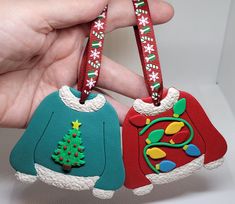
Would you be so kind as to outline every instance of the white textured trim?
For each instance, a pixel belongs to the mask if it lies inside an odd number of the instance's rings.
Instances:
[[[213,170],[213,169],[217,168],[223,164],[224,160],[224,158],[221,158],[217,160],[204,165],[205,168],[209,170]]]
[[[50,185],[57,186],[55,187],[66,189],[79,191],[82,190],[88,190],[94,187],[94,186],[96,182],[99,178],[99,176],[87,177],[83,177],[68,175],[64,175],[64,174],[53,171],[45,167],[38,164],[35,164],[35,166],[38,176],[39,179],[44,182]]]
[[[22,173],[17,171],[15,174],[15,175],[17,179],[18,180],[24,183],[30,184],[35,182],[37,180],[37,176],[35,176],[27,174]]]
[[[138,196],[142,196],[147,194],[151,192],[153,188],[153,186],[154,185],[150,184],[148,185],[147,185],[133,189],[133,193]]]
[[[81,104],[80,102],[80,98],[77,97],[73,95],[73,94],[68,86],[63,86],[59,91],[59,95],[64,104],[72,109],[73,109],[80,112],[94,112],[102,108],[104,105],[106,101],[105,97],[103,95],[99,94],[94,98],[89,100],[86,100],[84,104]]]
[[[189,176],[194,172],[198,170],[203,166],[204,160],[204,155],[201,156],[186,164],[182,166],[175,169],[168,173],[153,174],[149,174],[145,176],[154,184],[163,184],[172,182]]]
[[[140,99],[136,99],[134,102],[133,107],[137,113],[143,114],[147,116],[154,116],[158,114],[166,111],[172,108],[174,104],[178,101],[180,94],[180,93],[177,89],[173,88],[169,88],[168,91],[167,96],[162,100],[161,101],[160,106],[156,106],[152,103],[147,103],[143,101]]]
[[[110,190],[105,190],[94,188],[92,192],[94,196],[100,199],[109,199],[113,197],[114,193],[114,191]]]

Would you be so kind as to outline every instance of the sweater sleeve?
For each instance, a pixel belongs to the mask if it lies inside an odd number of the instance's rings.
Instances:
[[[34,167],[34,153],[36,146],[43,135],[48,125],[53,114],[52,107],[54,106],[50,103],[54,100],[56,93],[53,93],[44,99],[38,107],[34,113],[29,123],[27,128],[22,136],[13,149],[10,155],[10,162],[12,167],[17,171],[25,174],[36,175],[36,171]]]
[[[102,174],[97,182],[96,181],[95,188],[96,188],[104,190],[116,190],[122,186],[124,182],[124,170],[122,158],[121,147],[120,129],[119,124],[118,117],[114,109],[108,104],[106,104],[106,113],[105,120],[103,123],[104,138],[105,160],[105,166]]]
[[[138,141],[139,137],[137,128],[132,125],[129,120],[133,113],[133,109],[131,109],[128,113],[124,122],[123,127],[123,157],[125,168],[126,179],[125,180],[125,186],[130,189],[134,189],[137,188],[151,184],[151,182],[146,178],[141,169],[139,162],[139,145]]]
[[[211,162],[215,161],[223,157],[226,152],[227,148],[227,145],[225,140],[221,134],[219,132],[213,125],[206,114],[202,107],[196,99],[191,95],[185,92],[181,92],[181,97],[182,97],[186,98],[187,102],[187,112],[191,120],[194,124],[205,143],[206,147],[205,155],[205,159],[204,163],[207,164]]]

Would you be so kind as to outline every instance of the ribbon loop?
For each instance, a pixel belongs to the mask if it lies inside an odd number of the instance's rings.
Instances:
[[[90,93],[94,87],[95,87],[98,80],[101,64],[103,50],[104,36],[106,23],[108,6],[106,6],[102,13],[92,22],[91,27],[89,38],[84,52],[79,75],[78,84],[78,88],[81,92],[81,96],[80,103],[84,103]]]
[[[161,70],[157,46],[152,22],[149,8],[147,0],[133,0],[133,4],[135,12],[136,20],[136,26],[134,26],[135,35],[141,61],[142,67],[143,72],[148,91],[155,105],[159,105],[160,101],[162,97],[163,87],[162,75]]]
[[[136,20],[136,26],[134,26],[135,35],[140,57],[144,76],[146,85],[149,93],[152,98],[152,100],[155,105],[159,105],[160,101],[162,97],[163,87],[162,76],[158,52],[154,31],[149,9],[147,0],[132,0],[135,12]],[[83,56],[79,78],[78,88],[81,92],[81,98],[80,102],[83,104],[94,86],[95,87],[98,80],[101,64],[106,23],[108,6],[102,12],[97,19],[92,22],[89,39]]]

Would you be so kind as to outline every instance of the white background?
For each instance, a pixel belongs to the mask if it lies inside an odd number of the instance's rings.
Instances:
[[[0,135],[1,139],[0,146],[0,202],[4,204],[11,203],[44,203],[66,203],[137,203],[172,203],[176,204],[205,203],[233,203],[232,196],[235,192],[235,183],[234,179],[235,175],[235,120],[234,116],[235,110],[235,92],[234,94],[235,83],[234,79],[235,75],[235,53],[234,55],[235,44],[235,2],[231,0],[170,0],[175,9],[175,17],[171,22],[165,25],[155,26],[156,30],[165,86],[173,86],[190,92],[197,97],[205,109],[214,124],[227,140],[229,147],[224,165],[216,170],[210,171],[203,169],[190,177],[174,183],[156,186],[151,194],[141,197],[136,197],[129,191],[124,188],[117,192],[111,201],[103,201],[93,198],[90,191],[82,192],[74,192],[57,189],[41,183],[37,183],[32,185],[25,185],[17,182],[13,176],[14,172],[9,165],[8,158],[11,149],[19,138],[23,131],[18,130],[6,129],[0,129]],[[141,73],[141,69],[133,32],[131,28],[127,28],[112,33],[107,36],[105,44],[105,53],[114,60],[126,66],[137,73]],[[128,104],[132,104],[132,101],[114,94],[114,96]]]

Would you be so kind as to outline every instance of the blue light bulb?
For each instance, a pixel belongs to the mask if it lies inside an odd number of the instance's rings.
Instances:
[[[201,154],[200,150],[199,149],[196,145],[192,144],[188,144],[190,145],[185,145],[183,148],[185,151],[187,155],[194,157],[200,156]]]

